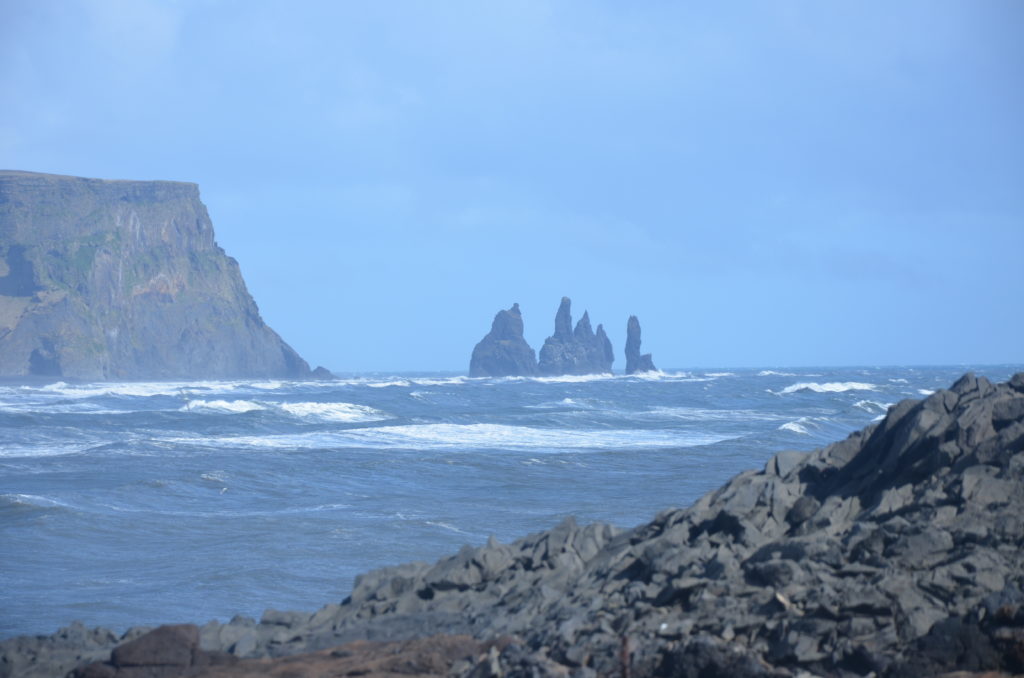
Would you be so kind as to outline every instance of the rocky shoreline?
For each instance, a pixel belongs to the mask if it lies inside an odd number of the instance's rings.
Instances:
[[[13,638],[0,643],[0,677],[62,676],[75,669],[80,677],[296,675],[649,676],[924,676],[959,671],[1024,671],[1024,372],[1005,383],[995,385],[969,374],[923,400],[906,400],[892,407],[883,420],[812,453],[780,452],[762,470],[742,473],[688,508],[666,510],[649,523],[628,531],[602,524],[579,526],[569,519],[553,529],[504,545],[493,540],[432,564],[414,563],[374,571],[358,577],[350,598],[312,613],[267,611],[260,621],[239,617],[225,624],[134,629],[119,637],[109,631],[74,625],[51,636]]]

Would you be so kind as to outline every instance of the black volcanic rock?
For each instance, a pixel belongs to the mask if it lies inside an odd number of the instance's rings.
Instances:
[[[164,378],[309,377],[308,364],[263,321],[235,262],[216,244],[212,225],[195,184],[163,181],[112,181],[14,171],[0,171],[0,377],[40,376],[99,380]]]
[[[523,336],[524,326],[518,303],[515,303],[510,309],[499,311],[494,318],[490,332],[474,347],[470,364],[470,377],[531,376],[538,374],[538,369],[535,351],[528,344]]]
[[[314,613],[267,612],[260,623],[240,617],[227,624],[212,622],[200,628],[200,649],[250,657],[293,655],[358,639],[391,640],[461,632],[485,639],[513,633],[519,639],[454,673],[458,675],[586,675],[779,677],[806,675],[894,678],[942,674],[952,670],[1023,672],[1024,661],[1024,373],[1001,385],[967,374],[948,389],[891,406],[884,419],[815,452],[779,452],[759,471],[743,472],[685,509],[666,509],[647,524],[628,531],[597,523],[581,527],[572,520],[506,545],[493,539],[432,564],[414,563],[369,572],[357,578],[350,598]],[[0,671],[31,678],[64,674],[78,651],[91,662],[117,642],[109,632],[79,628],[49,637],[11,639],[0,644]]]
[[[546,375],[580,375],[610,372],[614,357],[612,347],[602,325],[598,325],[597,332],[592,329],[588,313],[586,311],[573,330],[571,314],[571,300],[567,297],[563,297],[555,317],[555,333],[546,340],[540,352],[539,367],[540,373]]]
[[[658,371],[653,362],[651,354],[640,354],[641,338],[641,330],[639,322],[636,316],[630,316],[627,325],[627,338],[625,347],[626,367],[626,374],[634,374],[640,372]]]

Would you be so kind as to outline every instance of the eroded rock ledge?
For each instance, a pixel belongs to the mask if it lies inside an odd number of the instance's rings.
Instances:
[[[268,611],[260,622],[240,617],[227,624],[210,623],[198,630],[201,650],[251,658],[285,656],[318,651],[356,640],[401,641],[440,633],[467,634],[477,639],[514,638],[450,666],[454,673],[478,676],[617,675],[627,663],[632,676],[893,676],[940,675],[951,670],[1024,672],[1024,372],[998,386],[970,374],[923,400],[906,400],[892,407],[883,421],[812,453],[781,452],[761,470],[741,474],[688,508],[667,510],[647,524],[626,532],[601,523],[582,527],[569,520],[551,530],[504,545],[492,540],[433,564],[415,563],[375,571],[359,577],[350,598],[312,614]],[[27,676],[59,675],[73,664],[73,638],[17,638],[0,644],[2,675]],[[77,629],[92,644],[77,662],[98,658],[118,642],[108,633]]]

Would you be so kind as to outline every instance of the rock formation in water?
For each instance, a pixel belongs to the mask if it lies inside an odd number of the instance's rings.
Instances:
[[[596,332],[592,329],[588,313],[586,311],[573,330],[571,312],[571,300],[567,297],[563,297],[555,317],[555,333],[547,339],[541,350],[538,367],[541,374],[548,375],[579,375],[611,372],[614,356],[611,344],[601,324],[599,324]]]
[[[0,171],[0,377],[53,377],[100,380],[186,378],[308,377],[308,364],[263,321],[235,262],[216,244],[212,225],[195,184],[163,181],[112,181],[14,171]]]
[[[641,330],[639,322],[636,316],[630,316],[627,325],[627,338],[625,347],[626,367],[626,374],[657,371],[650,354],[640,354],[641,338]]]
[[[539,373],[535,351],[528,344],[523,336],[524,326],[518,303],[515,303],[510,309],[499,311],[494,318],[490,332],[476,345],[471,356],[470,369],[470,377],[531,376]]]
[[[682,677],[781,678],[805,675],[894,678],[941,675],[956,670],[1024,673],[1024,372],[999,385],[969,374],[923,400],[906,400],[890,407],[885,419],[815,452],[778,452],[761,470],[742,473],[685,509],[667,509],[646,525],[624,531],[601,523],[580,527],[570,518],[555,528],[505,545],[493,540],[432,564],[414,563],[374,571],[357,578],[350,598],[312,613],[266,611],[260,621],[239,617],[226,624],[210,622],[176,644],[192,649],[191,662],[230,662],[235,657],[283,657],[319,651],[358,639],[398,641],[461,632],[482,640],[512,635],[462,662],[441,664],[435,673],[466,676],[617,675]],[[140,648],[110,653],[142,636],[146,629],[131,630],[119,639],[108,631],[73,626],[49,637],[15,638],[0,643],[0,674],[30,678],[61,675],[76,664],[99,660],[104,663],[81,669],[77,676],[127,676],[138,667],[124,660]],[[352,650],[345,648],[305,659],[313,663],[352,658]],[[204,677],[245,675],[240,668],[207,666]],[[283,673],[292,659],[273,664]]]

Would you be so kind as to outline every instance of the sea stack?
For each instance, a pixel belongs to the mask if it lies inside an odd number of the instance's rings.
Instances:
[[[579,375],[611,372],[611,368],[614,358],[612,347],[602,325],[598,325],[596,332],[592,329],[588,312],[584,314],[574,329],[572,328],[571,301],[568,297],[563,297],[555,318],[555,333],[546,340],[540,352],[539,369],[541,374],[550,376],[559,375]]]
[[[637,317],[633,315],[628,318],[627,329],[627,336],[625,348],[626,366],[626,374],[657,371],[650,354],[640,354],[641,338],[641,328]]]
[[[476,345],[471,356],[470,369],[470,377],[531,376],[538,374],[538,366],[535,352],[523,337],[524,325],[518,303],[514,303],[510,309],[499,311],[494,318],[490,332]]]
[[[213,227],[196,184],[165,181],[113,181],[17,171],[0,171],[0,377],[39,377],[96,380],[290,377],[309,378],[309,365],[264,322],[245,285],[238,264],[215,243]]]

